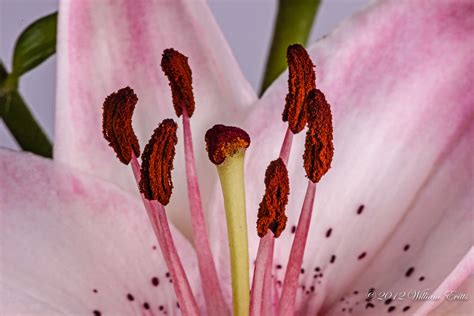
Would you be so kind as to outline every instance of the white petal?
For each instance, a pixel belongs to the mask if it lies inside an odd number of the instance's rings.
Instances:
[[[1,212],[0,253],[0,313],[5,315],[20,314],[47,314],[92,315],[95,309],[103,314],[141,314],[146,312],[143,304],[147,303],[154,312],[158,311],[161,305],[170,315],[178,312],[172,284],[166,275],[167,270],[144,209],[139,199],[135,199],[113,186],[36,156],[5,151],[0,151],[0,183],[3,191],[0,197]],[[175,240],[193,289],[201,302],[194,250],[175,229]],[[158,277],[159,284],[155,287],[152,280]],[[127,298],[128,293],[134,296],[133,302]]]
[[[228,122],[241,116],[246,107],[255,101],[256,95],[243,76],[205,1],[197,0],[170,1],[152,0],[88,1],[63,1],[60,7],[58,46],[58,82],[56,122],[56,136],[54,150],[55,159],[86,172],[115,183],[134,193],[135,186],[126,169],[122,167],[103,138],[101,129],[102,103],[107,95],[127,85],[134,89],[139,98],[134,117],[134,127],[143,148],[158,123],[166,117],[175,118],[168,82],[160,67],[161,55],[165,48],[173,47],[189,57],[189,62],[193,72],[194,91],[197,107],[192,119],[197,161],[201,178],[203,196],[209,196],[208,187],[218,178],[208,175],[212,167],[205,163],[204,134],[207,128],[218,122]],[[183,151],[180,144],[176,159],[174,176],[176,195],[186,196]],[[178,210],[187,210],[187,198],[172,199],[169,209]],[[172,211],[171,216],[176,216],[177,212]]]
[[[357,290],[359,299],[363,300],[371,280],[378,280],[378,285],[393,286],[396,279],[404,287],[415,284],[421,275],[426,275],[425,283],[436,287],[453,268],[472,243],[468,213],[472,206],[472,151],[474,96],[470,91],[474,76],[472,59],[473,51],[469,36],[474,29],[473,3],[465,1],[434,1],[429,3],[409,1],[385,1],[377,3],[347,21],[331,35],[317,43],[309,50],[317,69],[317,85],[325,94],[333,110],[335,156],[331,169],[318,185],[315,208],[301,283],[305,288],[300,298],[303,303],[311,301],[327,310],[344,296]],[[255,257],[257,241],[255,230],[256,213],[264,190],[264,172],[269,162],[277,157],[286,127],[280,119],[286,92],[286,73],[268,91],[246,125],[253,141],[247,153],[247,203],[252,261]],[[286,264],[292,239],[291,228],[296,223],[303,201],[306,183],[302,162],[304,135],[297,135],[295,140],[289,165],[290,179],[290,197],[287,229],[277,241],[275,265]],[[403,276],[411,265],[416,271],[410,279]],[[214,222],[219,223],[218,215],[223,211],[216,206]],[[275,273],[280,281],[284,276],[284,267]],[[404,253],[403,248],[406,243],[411,243],[411,250]],[[358,216],[358,209],[363,205],[363,212]],[[365,258],[357,260],[365,252]]]

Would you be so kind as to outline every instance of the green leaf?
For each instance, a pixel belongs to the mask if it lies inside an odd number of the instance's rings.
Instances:
[[[52,145],[47,136],[38,124],[21,96],[16,89],[5,89],[5,84],[8,80],[9,76],[1,62],[0,63],[0,116],[21,148],[26,151],[32,152],[39,155],[50,158],[52,157]]]
[[[289,45],[298,43],[304,45],[306,44],[320,4],[320,0],[279,0],[278,12],[273,35],[272,43],[260,92],[262,94],[279,75],[287,68],[286,59],[286,50]]]
[[[55,53],[56,45],[57,15],[57,11],[34,22],[24,30],[17,40],[15,47],[13,59],[12,71],[13,77],[18,77],[37,66]]]

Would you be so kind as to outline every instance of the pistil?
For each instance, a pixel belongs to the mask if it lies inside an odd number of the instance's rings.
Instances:
[[[303,205],[291,250],[284,281],[281,298],[279,315],[293,315],[297,289],[298,285],[298,280],[300,273],[312,215],[316,189],[316,184],[330,168],[334,150],[333,145],[333,138],[332,117],[330,107],[321,91],[314,89],[308,96],[308,128],[305,145],[304,160],[304,168],[309,179],[306,193]]]
[[[207,131],[205,139],[210,160],[216,164],[223,193],[227,224],[227,228],[231,260],[232,289],[233,295],[233,315],[248,315],[250,298],[249,291],[249,266],[248,243],[246,213],[245,191],[244,182],[244,163],[245,149],[250,145],[250,139],[247,133],[239,128],[221,125],[217,125]]]
[[[210,246],[204,214],[198,180],[194,155],[190,119],[195,109],[195,104],[192,83],[192,72],[188,62],[188,58],[179,52],[173,49],[166,49],[163,54],[161,65],[162,69],[169,80],[173,99],[173,104],[177,117],[182,116],[183,128],[185,161],[189,202],[190,206],[191,219],[195,245],[203,290],[206,302],[207,313],[211,315],[229,315],[229,310],[224,300]]]

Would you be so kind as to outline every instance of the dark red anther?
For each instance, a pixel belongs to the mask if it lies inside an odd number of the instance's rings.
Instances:
[[[175,154],[175,146],[177,143],[177,124],[171,119],[165,119],[155,130],[150,140],[144,149],[142,157],[141,174],[141,179],[139,184],[140,190],[148,200],[157,200],[163,205],[168,205],[173,187],[171,172],[173,168],[173,161]]]
[[[169,80],[169,84],[171,88],[174,108],[177,116],[180,117],[182,114],[184,106],[189,117],[191,117],[194,111],[195,105],[192,83],[192,72],[188,62],[188,57],[171,48],[164,50],[161,62],[161,68]]]
[[[288,172],[285,164],[281,158],[272,161],[267,168],[265,176],[265,193],[259,207],[257,223],[257,232],[260,237],[264,237],[269,229],[272,231],[275,237],[279,237],[282,232],[286,227],[287,217],[285,213],[286,206],[288,202],[289,190],[289,181]]]
[[[106,98],[103,104],[103,135],[115,152],[120,161],[125,164],[129,163],[132,157],[132,150],[136,157],[140,157],[140,149],[138,140],[133,130],[132,123],[132,117],[135,106],[138,100],[137,96],[130,87],[125,87],[113,93]]]
[[[305,127],[307,120],[307,97],[310,91],[316,87],[316,75],[314,70],[314,66],[309,56],[304,47],[298,44],[295,44],[288,47],[287,52],[287,61],[289,70],[288,89],[288,93],[286,97],[286,104],[282,116],[284,122],[288,121],[290,130],[295,134],[300,132]]]
[[[333,140],[333,135],[332,116],[330,107],[323,93],[317,89],[313,89],[308,97],[308,129],[305,144],[305,149],[303,157],[304,161],[304,166],[307,176],[312,182],[317,183],[321,178],[330,168],[334,153]]]

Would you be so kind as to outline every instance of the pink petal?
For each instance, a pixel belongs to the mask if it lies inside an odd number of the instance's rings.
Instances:
[[[102,137],[101,126],[102,104],[105,97],[112,92],[127,85],[132,86],[139,98],[133,124],[142,146],[146,143],[157,123],[166,117],[175,117],[171,101],[171,94],[167,80],[160,67],[161,54],[165,48],[174,47],[187,56],[193,72],[194,90],[197,108],[191,122],[195,138],[195,147],[200,149],[196,155],[199,171],[204,197],[209,196],[208,189],[216,178],[212,176],[213,167],[203,163],[206,159],[203,136],[206,129],[216,122],[226,123],[241,117],[244,109],[256,100],[255,93],[242,75],[236,62],[206,3],[200,0],[171,1],[119,0],[85,1],[66,1],[61,3],[58,44],[58,83],[55,148],[54,158],[86,172],[115,183],[134,193],[135,187],[127,169],[122,167]],[[176,157],[174,177],[177,190],[174,196],[186,196],[183,150],[179,149]],[[171,201],[169,210],[188,210],[186,199],[176,198]]]
[[[113,314],[117,315],[147,313],[144,304],[148,302],[150,310],[158,311],[161,305],[170,315],[177,312],[176,298],[154,235],[141,202],[124,193],[113,186],[47,160],[28,154],[21,154],[0,150],[0,184],[2,191],[0,197],[2,229],[0,235],[1,252],[0,281],[0,314],[54,314],[91,315],[95,309],[104,315]],[[194,251],[190,244],[174,229],[175,241],[194,290],[201,302],[199,280]],[[133,302],[128,298],[128,294],[133,295]]]
[[[317,43],[310,52],[317,69],[317,85],[325,94],[333,109],[335,158],[331,169],[318,185],[318,190],[301,280],[300,302],[314,305],[301,305],[301,312],[314,313],[320,306],[325,311],[333,310],[342,297],[356,315],[365,309],[365,304],[353,305],[357,301],[364,302],[368,289],[372,286],[387,290],[417,286],[437,287],[472,245],[470,211],[472,207],[473,181],[472,151],[474,96],[471,92],[471,84],[474,80],[473,45],[468,39],[474,30],[474,4],[467,1],[380,1],[347,21],[331,35]],[[258,239],[254,228],[258,205],[264,190],[263,180],[266,164],[277,156],[286,128],[281,118],[286,90],[286,73],[268,90],[247,124],[253,143],[247,151],[247,202],[250,244],[257,245]],[[274,269],[278,279],[282,280],[292,239],[292,226],[296,224],[304,196],[305,179],[302,161],[304,135],[297,135],[294,140],[289,166],[291,189],[287,229],[276,242],[275,265],[282,264],[284,269]],[[415,267],[413,275],[404,277],[411,266]],[[250,252],[251,263],[255,256],[255,245]],[[220,205],[214,220],[219,223]],[[410,244],[410,250],[403,251],[405,244]],[[422,276],[426,277],[423,282],[417,280]],[[388,306],[382,304],[385,312]]]
[[[439,314],[444,314],[455,309],[461,316],[461,310],[467,313],[468,309],[472,314],[472,301],[469,305],[469,299],[474,291],[473,283],[474,263],[474,249],[472,246],[469,251],[462,259],[448,276],[432,294],[434,297],[438,297],[440,299],[425,301],[421,307],[417,310],[415,315],[420,316],[434,313]]]

